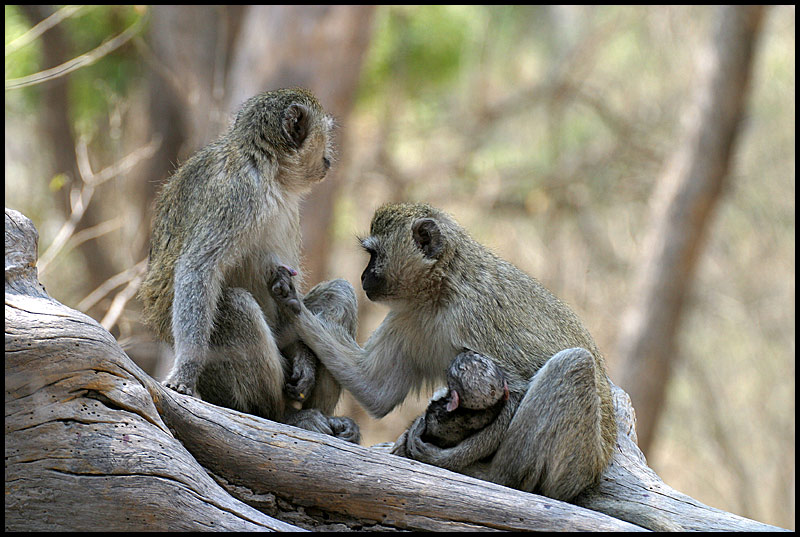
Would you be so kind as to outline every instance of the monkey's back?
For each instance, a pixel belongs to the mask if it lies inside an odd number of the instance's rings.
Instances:
[[[143,314],[145,321],[154,328],[161,339],[172,343],[171,316],[174,286],[175,268],[187,242],[199,239],[213,241],[213,237],[198,237],[208,226],[206,222],[225,213],[224,207],[229,204],[228,195],[219,195],[224,191],[218,184],[220,175],[224,173],[224,161],[230,152],[226,140],[224,136],[191,156],[166,182],[159,193],[154,207],[153,226],[147,273],[139,292],[143,305]]]
[[[593,339],[572,310],[537,281],[510,263],[501,259],[474,240],[468,251],[456,252],[453,264],[458,265],[461,257],[477,270],[450,269],[452,284],[448,302],[459,333],[464,340],[479,346],[475,351],[504,358],[504,364],[509,363],[516,373],[526,378],[534,374],[550,356],[566,348],[583,347],[599,357],[599,352]]]
[[[510,390],[524,392],[531,377],[555,354],[566,349],[580,347],[589,351],[595,359],[595,382],[601,399],[602,427],[605,455],[610,460],[613,440],[616,436],[616,424],[604,359],[591,335],[571,308],[548,290],[539,282],[510,263],[498,257],[482,245],[470,238],[465,243],[465,248],[455,254],[450,272],[458,281],[447,287],[453,291],[448,300],[450,315],[455,323],[455,329],[465,346],[479,353],[497,357],[506,370]],[[457,270],[460,256],[467,266],[477,266],[479,270]]]

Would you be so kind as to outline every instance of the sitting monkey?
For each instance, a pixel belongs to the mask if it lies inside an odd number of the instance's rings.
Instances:
[[[360,280],[369,300],[386,303],[391,309],[362,349],[350,335],[332,330],[330,324],[310,311],[296,295],[290,273],[279,268],[274,274],[270,292],[302,340],[343,387],[349,390],[371,415],[381,418],[402,402],[410,392],[443,381],[450,362],[467,347],[502,366],[510,393],[497,418],[453,447],[443,448],[424,440],[425,416],[418,418],[396,444],[396,453],[404,453],[410,458],[512,487],[567,501],[599,481],[613,455],[617,428],[604,359],[588,331],[572,310],[537,281],[474,240],[451,216],[427,204],[386,204],[374,213],[369,236],[361,241],[370,258]]]
[[[289,322],[283,320],[268,287],[276,267],[302,277],[285,265],[300,266],[300,204],[305,194],[326,175],[333,158],[333,119],[310,92],[302,89],[284,89],[258,94],[245,102],[228,131],[188,159],[163,186],[155,205],[148,269],[140,291],[144,316],[160,338],[173,346],[176,360],[163,385],[181,393],[202,397],[205,401],[358,443],[358,425],[349,418],[330,416],[339,400],[341,386],[324,367],[318,367],[312,353],[297,336]],[[351,285],[345,288],[336,280],[317,285],[303,299],[305,307],[337,330],[355,335],[357,302]]]

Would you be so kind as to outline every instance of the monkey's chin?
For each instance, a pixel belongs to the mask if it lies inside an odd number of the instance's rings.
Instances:
[[[380,290],[372,289],[368,290],[364,289],[365,293],[368,299],[372,302],[379,303],[391,306],[392,302],[396,302],[396,297],[391,296],[386,294]]]
[[[380,302],[382,298],[380,294],[373,290],[368,290],[364,289],[366,295],[369,300],[373,302]]]

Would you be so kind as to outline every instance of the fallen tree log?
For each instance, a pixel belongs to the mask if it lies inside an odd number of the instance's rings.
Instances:
[[[361,447],[329,437],[219,407],[163,388],[128,358],[111,335],[90,318],[50,298],[36,279],[36,229],[21,213],[6,208],[6,340],[6,492],[5,515],[6,530],[250,530],[346,529],[634,531],[645,529],[738,530],[747,531],[780,529],[708,507],[668,487],[650,470],[636,445],[633,410],[624,391],[614,388],[620,435],[614,461],[598,486],[580,496],[574,505],[519,491],[388,454],[385,449]]]

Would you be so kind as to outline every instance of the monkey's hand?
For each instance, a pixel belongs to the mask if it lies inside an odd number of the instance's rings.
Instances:
[[[296,291],[292,278],[298,273],[291,268],[284,265],[277,265],[272,272],[272,277],[270,283],[270,289],[273,298],[279,306],[286,310],[290,311],[296,315],[301,312],[301,304]]]
[[[356,422],[350,418],[346,417],[329,417],[328,421],[334,436],[343,440],[357,444],[360,442],[360,430]]]
[[[395,442],[390,454],[396,455],[402,457],[409,458],[409,455],[406,446],[408,431],[404,431],[398,438]]]
[[[306,345],[300,342],[293,346],[293,356],[290,356],[292,364],[292,371],[287,380],[284,389],[287,396],[296,401],[303,402],[308,399],[315,385],[316,379],[316,358],[313,353]]]
[[[193,396],[195,391],[190,387],[185,384],[181,383],[173,383],[165,379],[162,383],[165,387],[186,395]]]
[[[422,438],[426,430],[426,421],[424,415],[417,418],[407,430],[405,440],[405,457],[454,471],[459,471],[473,460],[464,460],[464,455],[468,455],[468,450],[464,449],[464,443],[451,448],[441,448],[433,444],[425,442]]]
[[[296,426],[308,430],[330,435],[350,442],[357,443],[360,441],[360,432],[358,426],[352,419],[345,417],[331,417],[324,415],[319,409],[302,409],[300,410],[288,410],[284,420],[287,424]]]

